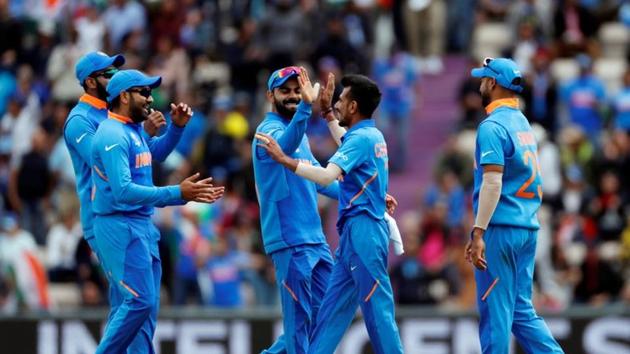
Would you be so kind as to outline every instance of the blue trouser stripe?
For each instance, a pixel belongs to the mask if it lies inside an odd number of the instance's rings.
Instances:
[[[486,271],[475,270],[475,275],[477,286],[477,299],[480,315],[479,336],[483,354],[507,354],[509,350],[510,331],[514,334],[521,347],[528,353],[564,353],[551,334],[543,319],[536,314],[531,301],[532,297],[532,288],[537,232],[529,229],[494,226],[490,226],[484,236],[486,247],[485,251],[488,267]]]
[[[266,354],[293,353],[308,353],[309,340],[328,282],[333,262],[329,247],[325,244],[317,244],[315,245],[304,245],[280,250],[271,254],[276,270],[276,277],[280,290],[283,315],[283,322],[284,334],[268,349],[262,352]]]
[[[354,318],[357,306],[361,307],[374,352],[378,354],[394,354],[403,353],[399,332],[395,321],[393,293],[387,269],[388,241],[388,229],[385,221],[377,220],[363,214],[359,214],[346,221],[341,234],[339,247],[329,286],[323,301],[311,339],[310,354],[332,354]]]
[[[116,307],[116,300],[112,299],[112,308],[103,337],[97,349],[97,353],[123,353],[136,354],[155,353],[152,342],[155,331],[159,306],[159,291],[161,276],[161,264],[157,247],[158,233],[149,218],[130,218],[119,216],[96,217],[94,225],[97,254],[114,290],[110,290],[110,295],[119,296],[119,305]]]

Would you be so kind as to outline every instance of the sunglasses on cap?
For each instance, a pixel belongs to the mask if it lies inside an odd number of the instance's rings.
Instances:
[[[283,78],[292,75],[299,75],[301,71],[300,67],[294,66],[290,66],[284,68],[277,72],[278,78]]]
[[[499,73],[490,66],[490,63],[495,59],[491,57],[485,57],[483,61],[483,66],[489,69],[493,72],[498,75],[500,75],[500,73]]]
[[[107,79],[112,79],[110,78],[119,71],[117,68],[111,68],[109,69],[92,73],[89,77],[96,78],[101,76]]]
[[[150,97],[152,93],[152,89],[147,87],[142,87],[144,88],[134,88],[126,90],[128,92],[133,92],[137,93],[146,98],[148,98]]]

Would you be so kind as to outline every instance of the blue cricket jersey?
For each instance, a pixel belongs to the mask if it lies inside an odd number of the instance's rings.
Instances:
[[[348,217],[363,212],[378,220],[383,219],[386,209],[385,199],[388,187],[388,159],[387,146],[382,134],[375,126],[374,119],[364,119],[349,129],[342,138],[342,143],[337,152],[330,158],[329,163],[333,163],[341,168],[344,174],[340,183],[339,202],[339,217],[337,225],[340,229]]]
[[[182,204],[180,186],[157,187],[153,185],[152,174],[152,160],[163,161],[178,143],[183,129],[171,124],[166,135],[145,140],[142,134],[142,125],[134,123],[130,118],[109,112],[109,118],[100,124],[92,142],[92,154],[93,182],[96,188],[93,203],[93,210],[96,215],[105,215],[119,213],[127,215],[150,216],[153,212],[154,206],[162,206]]]
[[[486,109],[489,115],[478,127],[476,142],[473,205],[474,213],[477,214],[478,202],[483,173],[482,165],[500,165],[504,167],[502,182],[502,187],[500,199],[490,221],[490,225],[512,226],[531,229],[539,229],[539,223],[536,215],[542,200],[542,190],[540,170],[537,155],[537,144],[531,128],[526,118],[519,109],[518,99],[503,99],[492,102]]]
[[[84,237],[89,238],[93,238],[93,217],[91,197],[92,186],[91,171],[91,146],[94,135],[100,123],[107,118],[107,113],[106,102],[87,94],[83,94],[76,106],[71,110],[65,123],[63,132],[66,145],[70,154],[76,178],[76,188],[80,203],[80,216]]]
[[[264,148],[257,146],[258,142],[255,138],[252,144],[252,152],[257,194],[260,207],[261,222],[264,247],[267,254],[286,248],[306,244],[318,244],[325,243],[325,238],[322,230],[320,217],[318,212],[317,197],[318,192],[334,199],[338,198],[339,188],[337,181],[325,187],[319,185],[294,174],[283,166],[271,159]],[[287,155],[304,163],[308,163],[319,166],[312,153],[305,133],[308,119],[311,115],[311,105],[300,101],[297,107],[297,111],[290,121],[273,112],[269,112],[256,131],[271,135]]]

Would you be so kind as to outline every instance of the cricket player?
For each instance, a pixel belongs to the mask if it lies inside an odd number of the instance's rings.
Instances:
[[[252,146],[254,171],[260,207],[263,241],[266,253],[272,258],[281,295],[284,334],[264,353],[308,353],[309,339],[326,289],[333,264],[331,253],[323,233],[317,203],[317,193],[336,199],[339,193],[338,183],[334,181],[322,186],[294,175],[272,159],[264,148],[257,146],[255,139]],[[319,94],[319,84],[312,85],[305,69],[292,66],[277,70],[269,76],[267,98],[272,108],[256,131],[268,134],[276,139],[282,151],[306,164],[319,166],[312,153],[305,133],[312,106]]]
[[[354,317],[357,306],[361,307],[374,352],[380,354],[396,354],[404,352],[395,320],[393,293],[387,269],[388,246],[390,231],[384,216],[386,209],[386,193],[388,185],[388,163],[387,146],[382,134],[375,126],[372,116],[380,101],[381,94],[376,84],[365,76],[349,75],[342,79],[343,91],[334,109],[339,117],[338,126],[348,128],[340,139],[340,148],[331,158],[326,168],[311,165],[286,155],[272,136],[259,132],[256,136],[261,147],[275,160],[297,175],[325,186],[340,178],[338,231],[340,235],[340,242],[328,287],[317,317],[317,323],[312,335],[309,353],[319,353],[332,354]],[[329,109],[325,106],[322,112],[329,113]]]
[[[81,207],[80,215],[84,238],[94,253],[99,257],[94,239],[93,226],[93,217],[91,197],[92,187],[92,169],[90,164],[92,139],[100,123],[107,118],[107,111],[106,102],[107,96],[106,87],[109,80],[125,62],[124,56],[120,55],[109,56],[101,52],[90,52],[80,58],[75,67],[75,73],[80,85],[84,88],[85,94],[80,97],[79,101],[69,114],[64,125],[64,139],[71,157],[76,177],[76,187]],[[110,306],[114,309],[118,307],[122,299],[115,286],[109,286],[109,298]],[[153,136],[159,127],[150,119],[145,122],[144,127],[148,135]]]
[[[133,353],[155,353],[152,342],[157,319],[161,273],[161,266],[157,243],[160,235],[151,221],[154,206],[178,205],[190,201],[212,203],[223,195],[223,187],[212,187],[210,178],[198,181],[198,174],[188,177],[179,185],[155,187],[152,180],[152,159],[163,161],[176,145],[186,124],[192,115],[191,109],[185,104],[171,105],[172,122],[165,135],[147,140],[143,137],[141,124],[151,114],[152,90],[160,85],[161,77],[149,77],[136,70],[123,70],[114,74],[107,86],[108,118],[100,124],[93,139],[91,158],[95,191],[93,196],[94,230],[96,245],[101,257],[101,262],[113,286],[117,286],[123,297],[122,303],[111,315],[103,337],[97,349],[98,354],[125,353],[133,340]],[[137,345],[136,334],[141,336],[141,345]]]
[[[473,77],[481,78],[480,92],[490,103],[486,108],[488,117],[480,123],[477,131],[475,159],[473,206],[475,222],[466,251],[466,259],[474,264],[480,320],[479,332],[481,348],[484,354],[508,354],[511,330],[521,347],[528,353],[562,353],[562,349],[554,339],[544,321],[536,314],[531,301],[536,241],[539,224],[536,214],[542,199],[541,172],[537,157],[537,144],[528,121],[519,109],[519,103],[516,94],[522,91],[522,74],[513,60],[502,58],[486,58],[483,67],[473,69],[471,73]]]
[[[86,92],[81,96],[78,103],[70,112],[64,126],[64,139],[72,160],[77,182],[76,185],[81,207],[80,214],[84,237],[94,252],[95,248],[93,229],[93,216],[91,202],[91,193],[92,189],[90,157],[92,139],[100,123],[107,118],[106,100],[107,96],[106,87],[109,80],[126,61],[122,55],[109,56],[100,52],[91,52],[80,58],[75,67],[76,77]]]

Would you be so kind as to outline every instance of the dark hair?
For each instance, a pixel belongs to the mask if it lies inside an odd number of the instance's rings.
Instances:
[[[344,87],[349,87],[349,99],[356,101],[358,105],[358,110],[361,115],[365,117],[371,117],[373,113],[379,105],[381,97],[381,93],[376,83],[367,77],[362,75],[354,75],[347,75],[342,78],[341,83]]]
[[[108,110],[112,111],[120,106],[120,96],[118,96],[115,98],[110,102],[109,101],[107,105]]]

